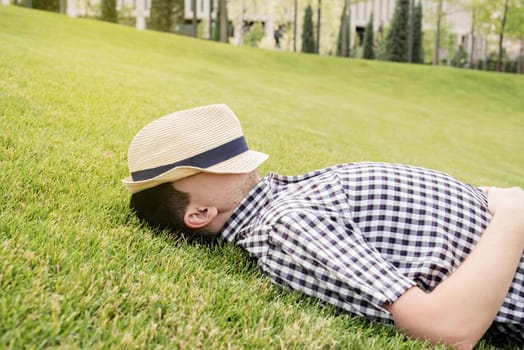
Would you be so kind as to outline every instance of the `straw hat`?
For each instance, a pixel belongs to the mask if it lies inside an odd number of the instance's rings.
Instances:
[[[123,184],[132,194],[164,183],[173,181],[193,175],[199,172],[220,173],[246,173],[254,170],[267,159],[268,155],[248,149],[240,124],[233,111],[223,104],[216,104],[175,112],[150,123],[140,130],[131,143],[128,152],[128,163],[130,176],[123,180]]]

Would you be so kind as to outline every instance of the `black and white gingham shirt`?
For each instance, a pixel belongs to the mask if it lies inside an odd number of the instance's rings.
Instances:
[[[353,163],[318,170],[302,176],[282,176],[270,173],[260,182],[240,204],[221,232],[221,237],[226,241],[239,245],[256,258],[262,271],[276,283],[318,298],[354,314],[392,324],[392,317],[381,305],[393,302],[410,287],[417,285],[425,291],[431,291],[457,268],[475,245],[491,218],[487,208],[487,198],[483,192],[442,173],[412,166],[380,163]],[[524,343],[524,255],[511,288],[495,320],[493,330]]]

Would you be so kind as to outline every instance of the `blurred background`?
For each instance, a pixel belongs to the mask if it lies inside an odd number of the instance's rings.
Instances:
[[[509,72],[522,74],[524,70],[524,2],[520,0],[253,0],[13,0],[1,0],[4,5],[10,4],[63,13],[69,16],[95,18],[143,29],[151,29],[225,42],[235,45],[245,45],[285,51],[298,51],[326,55],[438,65],[445,65],[463,68]]]

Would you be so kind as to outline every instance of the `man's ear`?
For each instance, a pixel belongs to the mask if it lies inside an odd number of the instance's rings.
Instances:
[[[218,212],[217,208],[213,207],[193,206],[189,206],[186,210],[184,217],[184,222],[187,227],[194,229],[198,229],[202,228],[206,226],[213,221],[213,219],[217,216]]]

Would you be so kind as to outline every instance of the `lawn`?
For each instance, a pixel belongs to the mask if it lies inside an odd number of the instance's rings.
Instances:
[[[341,162],[367,160],[408,163],[442,170],[475,185],[524,186],[524,76],[286,53],[238,47],[82,19],[73,19],[55,14],[2,5],[0,17],[0,348],[185,349],[320,349],[425,349],[430,347],[409,339],[387,327],[370,324],[312,300],[273,286],[258,271],[255,263],[233,246],[203,246],[153,232],[142,226],[127,209],[129,195],[119,182],[127,175],[126,150],[135,133],[148,122],[176,110],[213,103],[227,103],[241,119],[250,147],[272,155],[259,171],[295,174]],[[478,348],[492,349],[488,343]]]

